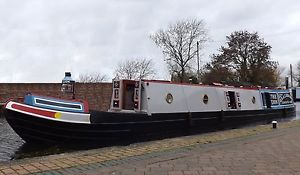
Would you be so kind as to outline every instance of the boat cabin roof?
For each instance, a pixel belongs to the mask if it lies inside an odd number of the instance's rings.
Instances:
[[[287,89],[270,88],[267,87],[253,86],[246,87],[242,86],[238,87],[234,86],[226,85],[219,83],[214,83],[210,85],[204,84],[199,84],[183,83],[174,82],[163,80],[141,80],[147,83],[148,82],[160,83],[165,84],[174,84],[178,85],[195,86],[200,86],[209,87],[226,88],[240,89],[253,90],[259,90],[270,91],[274,90],[278,91],[279,90],[286,91]]]

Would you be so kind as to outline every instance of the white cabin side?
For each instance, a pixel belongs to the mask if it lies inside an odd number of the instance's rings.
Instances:
[[[213,87],[211,88],[216,88],[217,93],[218,91],[218,96],[221,103],[222,103],[221,106],[223,111],[234,110],[258,110],[263,109],[262,106],[262,102],[260,96],[260,94],[258,90],[246,89],[235,88],[217,87]],[[233,107],[233,105],[229,106],[229,104],[231,99],[228,100],[228,98],[231,94],[233,95],[235,99],[236,107]],[[224,98],[221,97],[223,96]]]
[[[173,84],[157,82],[145,82],[144,85],[144,93],[147,98],[147,100],[144,99],[142,104],[147,106],[147,114],[158,113],[174,113],[197,112],[204,112],[238,110],[256,110],[263,109],[261,100],[260,95],[258,90],[243,89],[206,86],[189,85]]]
[[[182,90],[183,88],[183,93],[182,95],[185,100],[184,101],[187,105],[187,111],[190,112],[205,112],[220,111],[221,107],[221,103],[218,97],[218,95],[215,88],[208,87],[204,86],[197,86],[181,85]],[[177,96],[173,97],[176,98],[176,97]]]
[[[147,97],[147,112],[150,116],[153,113],[184,113],[188,111],[187,105],[186,103],[186,99],[183,94],[183,91],[182,86],[184,85],[177,85],[166,83],[149,82],[145,82],[144,85],[144,90]]]
[[[114,80],[113,85],[113,91],[110,111],[129,112],[141,112],[146,113],[149,115],[156,113],[184,113],[228,111],[251,110],[262,110],[266,108],[272,108],[276,109],[288,107],[294,105],[289,90],[248,89],[229,87],[204,86],[188,84],[178,84],[160,81],[151,81],[143,80],[139,81],[129,80]],[[272,101],[276,100],[276,104]]]
[[[299,101],[300,101],[300,87],[297,87],[295,88],[296,92],[296,100]]]

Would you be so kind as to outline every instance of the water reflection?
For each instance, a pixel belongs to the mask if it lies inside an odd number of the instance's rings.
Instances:
[[[24,142],[10,127],[4,118],[0,118],[0,161],[5,161],[13,159],[16,151],[24,144]]]
[[[80,149],[82,149],[80,150],[94,148],[97,146],[93,145],[85,146],[78,146],[77,144],[75,148],[74,145],[38,145],[28,144],[23,141],[9,126],[5,119],[4,118],[0,118],[0,162],[12,160],[10,159],[18,159],[26,157],[30,157],[46,155],[57,153],[68,152],[74,151]],[[300,119],[300,102],[296,103],[296,118],[294,119]],[[107,146],[109,145],[98,145],[97,148]]]

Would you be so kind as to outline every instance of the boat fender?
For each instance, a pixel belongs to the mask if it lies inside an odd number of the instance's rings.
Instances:
[[[189,112],[187,118],[187,120],[188,126],[192,126],[193,125],[192,118],[192,114],[193,113]]]
[[[224,121],[224,111],[222,110],[221,109],[219,117],[219,121],[222,122]]]

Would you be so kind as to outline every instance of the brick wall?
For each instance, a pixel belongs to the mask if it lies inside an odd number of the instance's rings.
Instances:
[[[8,99],[22,98],[25,94],[29,92],[42,95],[67,99],[71,99],[71,95],[64,94],[60,91],[61,85],[60,83],[0,83],[0,102],[1,104],[5,103]],[[106,111],[109,107],[111,98],[112,90],[112,83],[76,83],[75,88],[76,98],[79,99],[88,100],[90,109]]]

